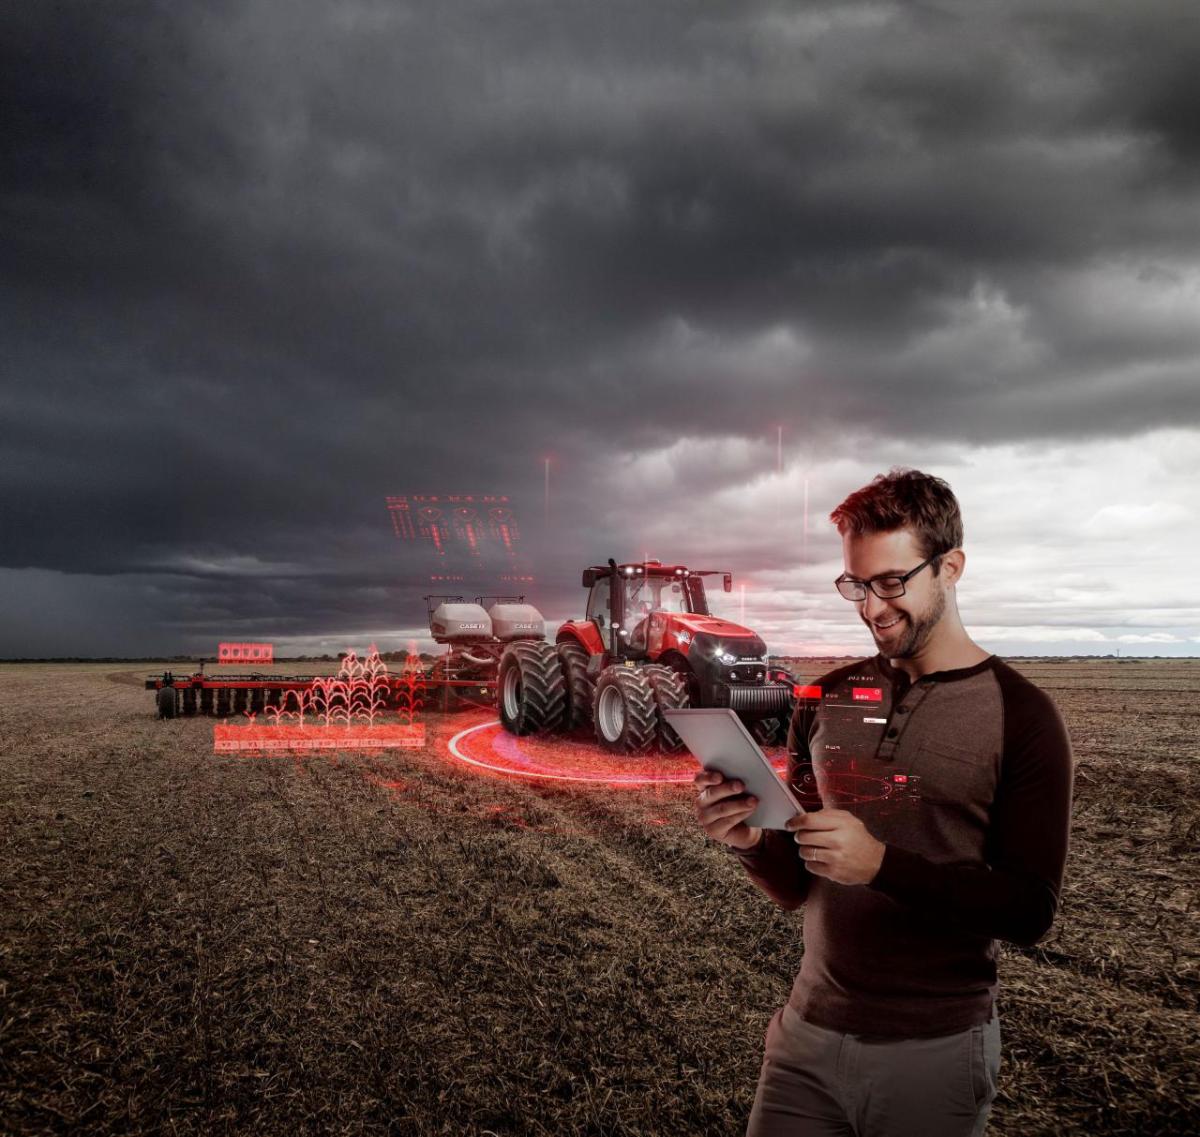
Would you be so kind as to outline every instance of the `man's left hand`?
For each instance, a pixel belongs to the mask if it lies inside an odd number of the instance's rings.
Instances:
[[[819,811],[797,815],[785,822],[785,828],[793,833],[808,871],[841,884],[852,885],[869,883],[879,871],[886,846],[870,834],[861,820],[849,811],[827,807]]]

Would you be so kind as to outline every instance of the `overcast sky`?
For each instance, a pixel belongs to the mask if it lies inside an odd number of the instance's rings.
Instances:
[[[1200,5],[1179,2],[786,4],[273,0],[6,5],[0,31],[0,656],[213,652],[219,639],[272,640],[281,652],[395,647],[422,633],[430,573],[461,573],[463,592],[497,591],[496,562],[395,537],[388,495],[507,494],[513,501],[525,589],[553,624],[581,610],[580,568],[647,555],[735,572],[738,588],[718,601],[782,653],[874,653],[869,633],[830,585],[843,563],[828,511],[876,473],[904,464],[946,477],[963,505],[967,567],[957,595],[969,633],[1000,655],[1078,653],[1200,655]]]

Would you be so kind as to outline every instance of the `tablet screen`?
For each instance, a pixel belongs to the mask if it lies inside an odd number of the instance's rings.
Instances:
[[[734,711],[727,708],[682,708],[663,710],[666,719],[704,769],[720,771],[727,779],[740,779],[745,787],[745,791],[759,799],[756,809],[745,821],[751,827],[783,829],[786,820],[805,810],[791,790],[777,773]]]

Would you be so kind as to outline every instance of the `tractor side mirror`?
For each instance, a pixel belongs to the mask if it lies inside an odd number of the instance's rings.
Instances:
[[[732,592],[732,573],[725,573],[723,579],[724,592]]]
[[[582,572],[582,587],[590,589],[594,584],[597,577],[593,569],[587,569]]]

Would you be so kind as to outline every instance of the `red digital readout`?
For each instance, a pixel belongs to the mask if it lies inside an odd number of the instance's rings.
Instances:
[[[799,699],[820,699],[823,694],[819,685],[794,685],[794,696]]]
[[[518,540],[517,526],[509,497],[505,495],[450,494],[446,495],[391,495],[385,498],[397,539],[429,541],[441,555],[445,555],[449,545],[459,545],[474,557],[480,556],[483,544],[489,542],[502,546],[504,553],[513,554]]]
[[[264,643],[224,642],[219,644],[217,664],[243,664],[247,663],[268,664],[273,663],[273,643]]]
[[[863,701],[878,702],[882,700],[882,688],[860,688],[856,687],[852,689],[852,699],[855,701]]]
[[[908,782],[908,776],[905,774],[895,774],[893,777],[893,783],[903,784]]]

